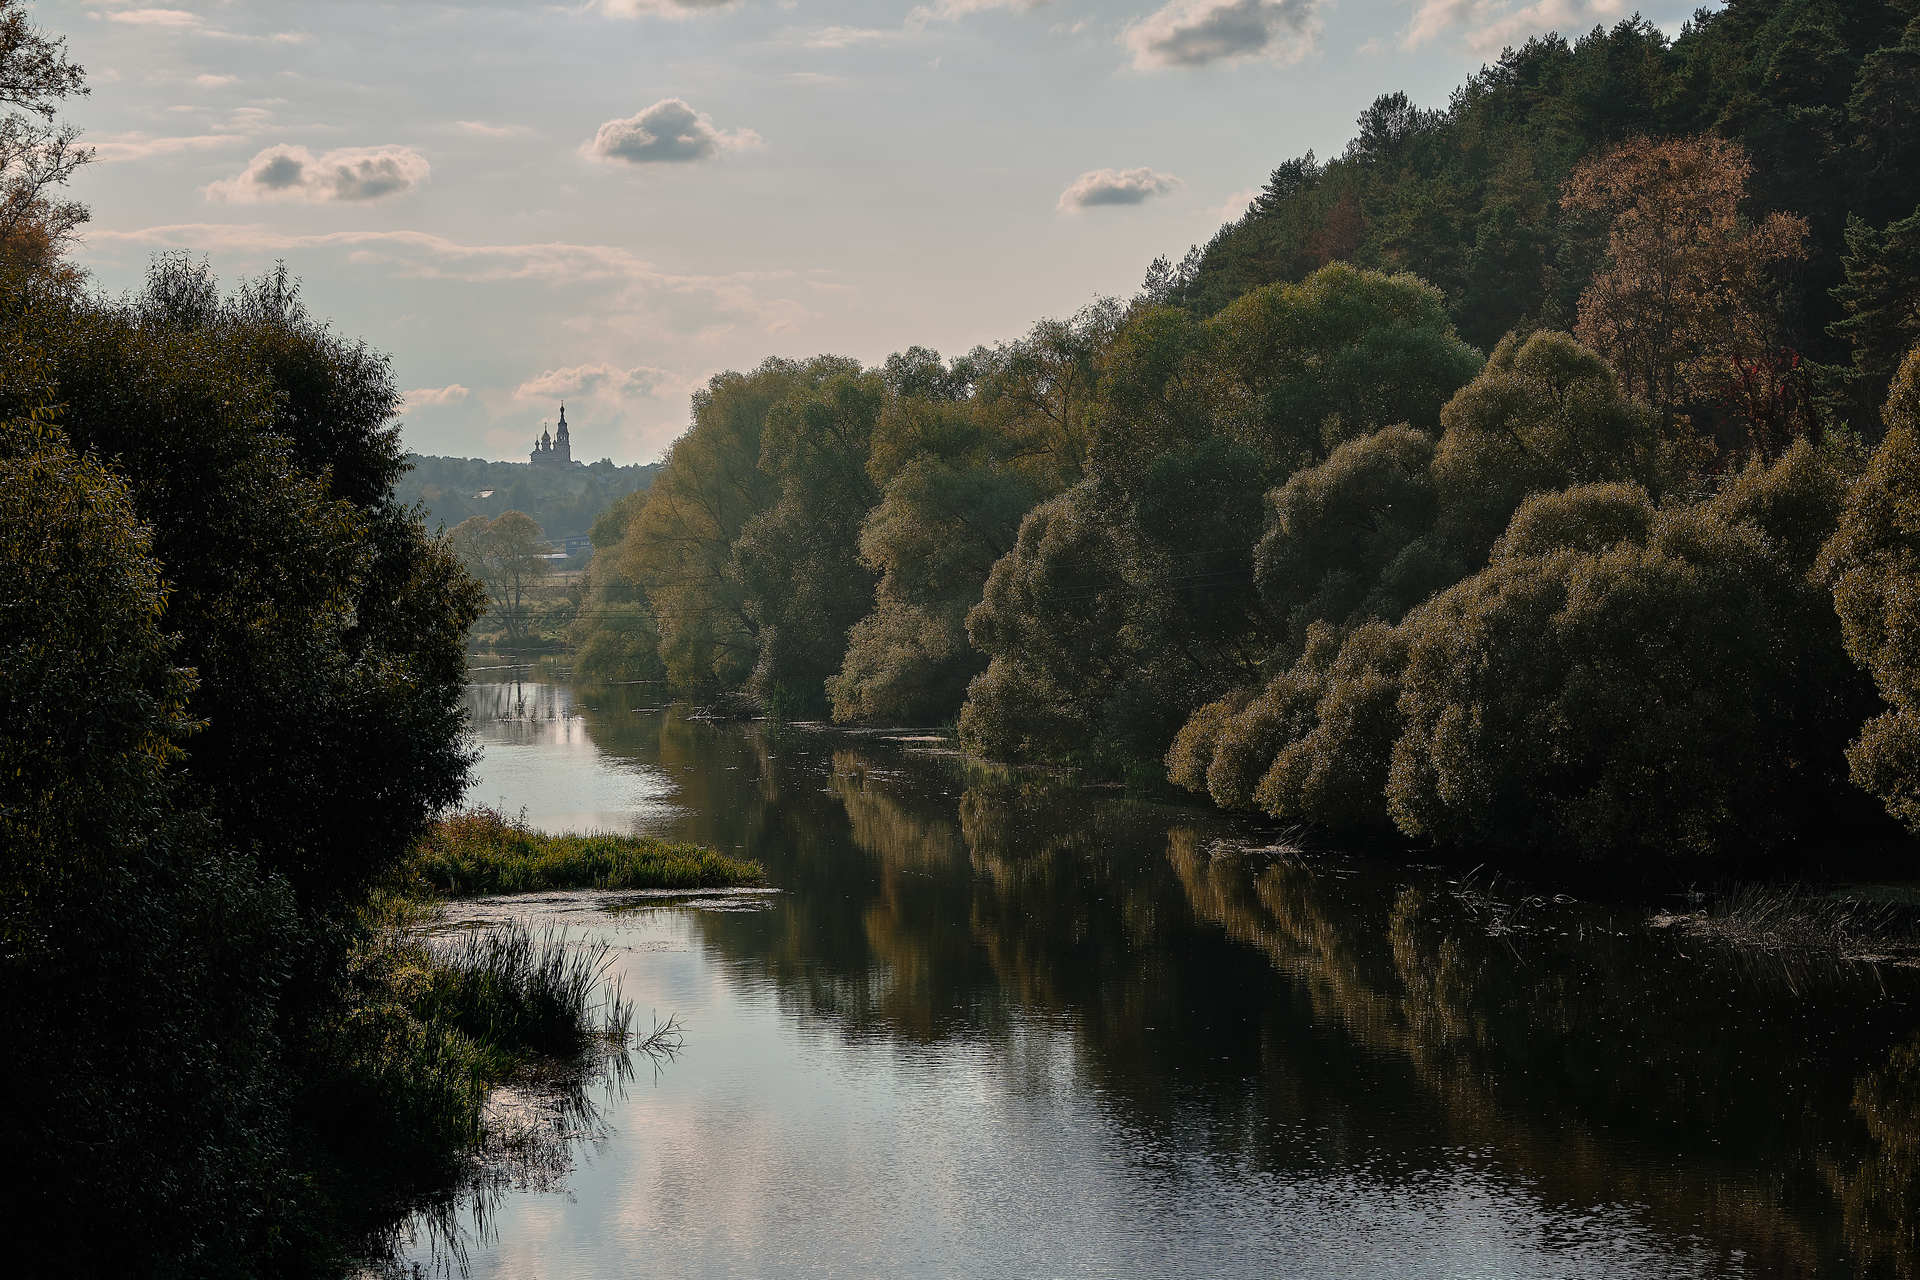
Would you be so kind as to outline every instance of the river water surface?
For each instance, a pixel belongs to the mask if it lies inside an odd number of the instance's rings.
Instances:
[[[1641,912],[1545,897],[1442,870],[1276,850],[1271,836],[1205,812],[1049,787],[966,765],[931,740],[698,722],[630,693],[546,683],[475,683],[469,699],[484,750],[469,796],[554,830],[608,828],[699,842],[762,861],[777,893],[670,901],[582,893],[477,904],[612,944],[626,996],[685,1025],[685,1051],[605,1092],[598,1132],[578,1143],[559,1189],[508,1191],[466,1242],[475,1277],[1144,1276],[1434,1277],[1912,1275],[1920,1170],[1920,1011],[1911,971],[1758,956],[1646,926]]]

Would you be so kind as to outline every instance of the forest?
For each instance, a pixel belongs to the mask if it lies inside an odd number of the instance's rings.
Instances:
[[[847,358],[777,359],[711,379],[652,486],[603,516],[575,634],[584,675],[665,681],[683,694],[783,717],[953,726],[969,753],[1194,794],[1309,828],[1386,835],[1558,864],[1664,865],[1761,858],[1920,825],[1920,229],[1920,150],[1909,122],[1920,97],[1920,6],[1909,0],[1733,0],[1669,37],[1642,20],[1508,50],[1433,111],[1390,93],[1369,107],[1340,157],[1285,161],[1243,216],[1180,260],[1156,260],[1140,291],[952,358],[912,345],[873,368]]]

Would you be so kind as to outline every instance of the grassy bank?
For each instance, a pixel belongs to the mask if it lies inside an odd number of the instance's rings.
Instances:
[[[731,858],[703,846],[669,843],[645,837],[604,833],[581,835],[542,833],[491,809],[474,809],[441,820],[418,845],[402,872],[401,883],[413,890],[451,896],[537,892],[573,888],[614,889],[695,889],[763,884],[765,871],[755,862]]]

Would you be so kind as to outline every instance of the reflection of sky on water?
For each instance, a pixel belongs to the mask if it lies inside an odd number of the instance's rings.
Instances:
[[[528,683],[471,684],[466,695],[470,719],[483,753],[474,766],[465,798],[468,804],[492,806],[512,815],[524,811],[531,825],[551,831],[653,831],[672,816],[675,787],[656,766],[605,754],[595,742],[572,690],[563,685]]]
[[[689,1050],[655,1080],[643,1069],[610,1115],[615,1135],[582,1158],[565,1195],[516,1195],[497,1207],[495,1242],[473,1252],[472,1275],[520,1280],[581,1280],[636,1276],[1336,1276],[1433,1277],[1683,1276],[1715,1274],[1713,1265],[1652,1236],[1627,1208],[1568,1212],[1544,1207],[1465,1149],[1447,1167],[1405,1172],[1361,1163],[1280,1173],[1175,1140],[1143,1143],[1140,1131],[1113,1124],[1109,1105],[1075,1065],[1070,1030],[1059,1017],[1024,1012],[998,1038],[905,1046],[882,1037],[855,1039],[781,1009],[770,982],[707,952],[686,911],[592,918],[571,909],[562,918],[620,946],[619,977],[641,1009],[675,1010],[686,1024]]]

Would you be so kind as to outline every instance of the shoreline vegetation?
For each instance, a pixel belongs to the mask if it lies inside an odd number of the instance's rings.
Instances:
[[[611,947],[583,942],[552,926],[536,931],[515,920],[449,934],[433,932],[450,899],[571,889],[715,889],[764,884],[763,867],[702,847],[610,833],[547,834],[491,808],[465,808],[438,818],[358,914],[341,1003],[330,1032],[341,1053],[332,1103],[350,1122],[326,1129],[326,1164],[335,1202],[360,1206],[333,1234],[376,1262],[389,1255],[411,1223],[425,1229],[437,1250],[458,1251],[457,1209],[463,1197],[485,1195],[499,1165],[561,1172],[570,1161],[571,1135],[591,1127],[586,1088],[595,1078],[624,1076],[634,1055],[670,1060],[683,1045],[675,1018],[637,1029],[632,1005],[609,974]],[[502,1109],[495,1104],[500,1090],[516,1090],[547,1105]],[[570,1117],[565,1125],[526,1124],[528,1115]]]
[[[450,898],[572,889],[629,890],[755,887],[765,884],[765,870],[756,862],[732,858],[707,847],[616,833],[553,834],[532,829],[522,817],[510,818],[494,808],[469,808],[442,818],[418,841],[410,858],[398,869],[396,884]]]
[[[333,1087],[312,1100],[309,1150],[317,1181],[336,1216],[316,1233],[342,1267],[390,1261],[408,1230],[424,1229],[437,1252],[459,1252],[459,1208],[496,1186],[505,1167],[534,1165],[562,1170],[570,1165],[572,1139],[593,1112],[586,1092],[596,1079],[625,1077],[634,1054],[670,1059],[682,1046],[677,1021],[636,1028],[633,1005],[609,976],[611,948],[582,942],[551,926],[537,931],[517,921],[450,934],[433,933],[440,904],[404,893],[378,892],[361,911],[336,1012],[327,1029]],[[503,1089],[546,1100],[542,1107],[510,1109],[497,1104]]]

